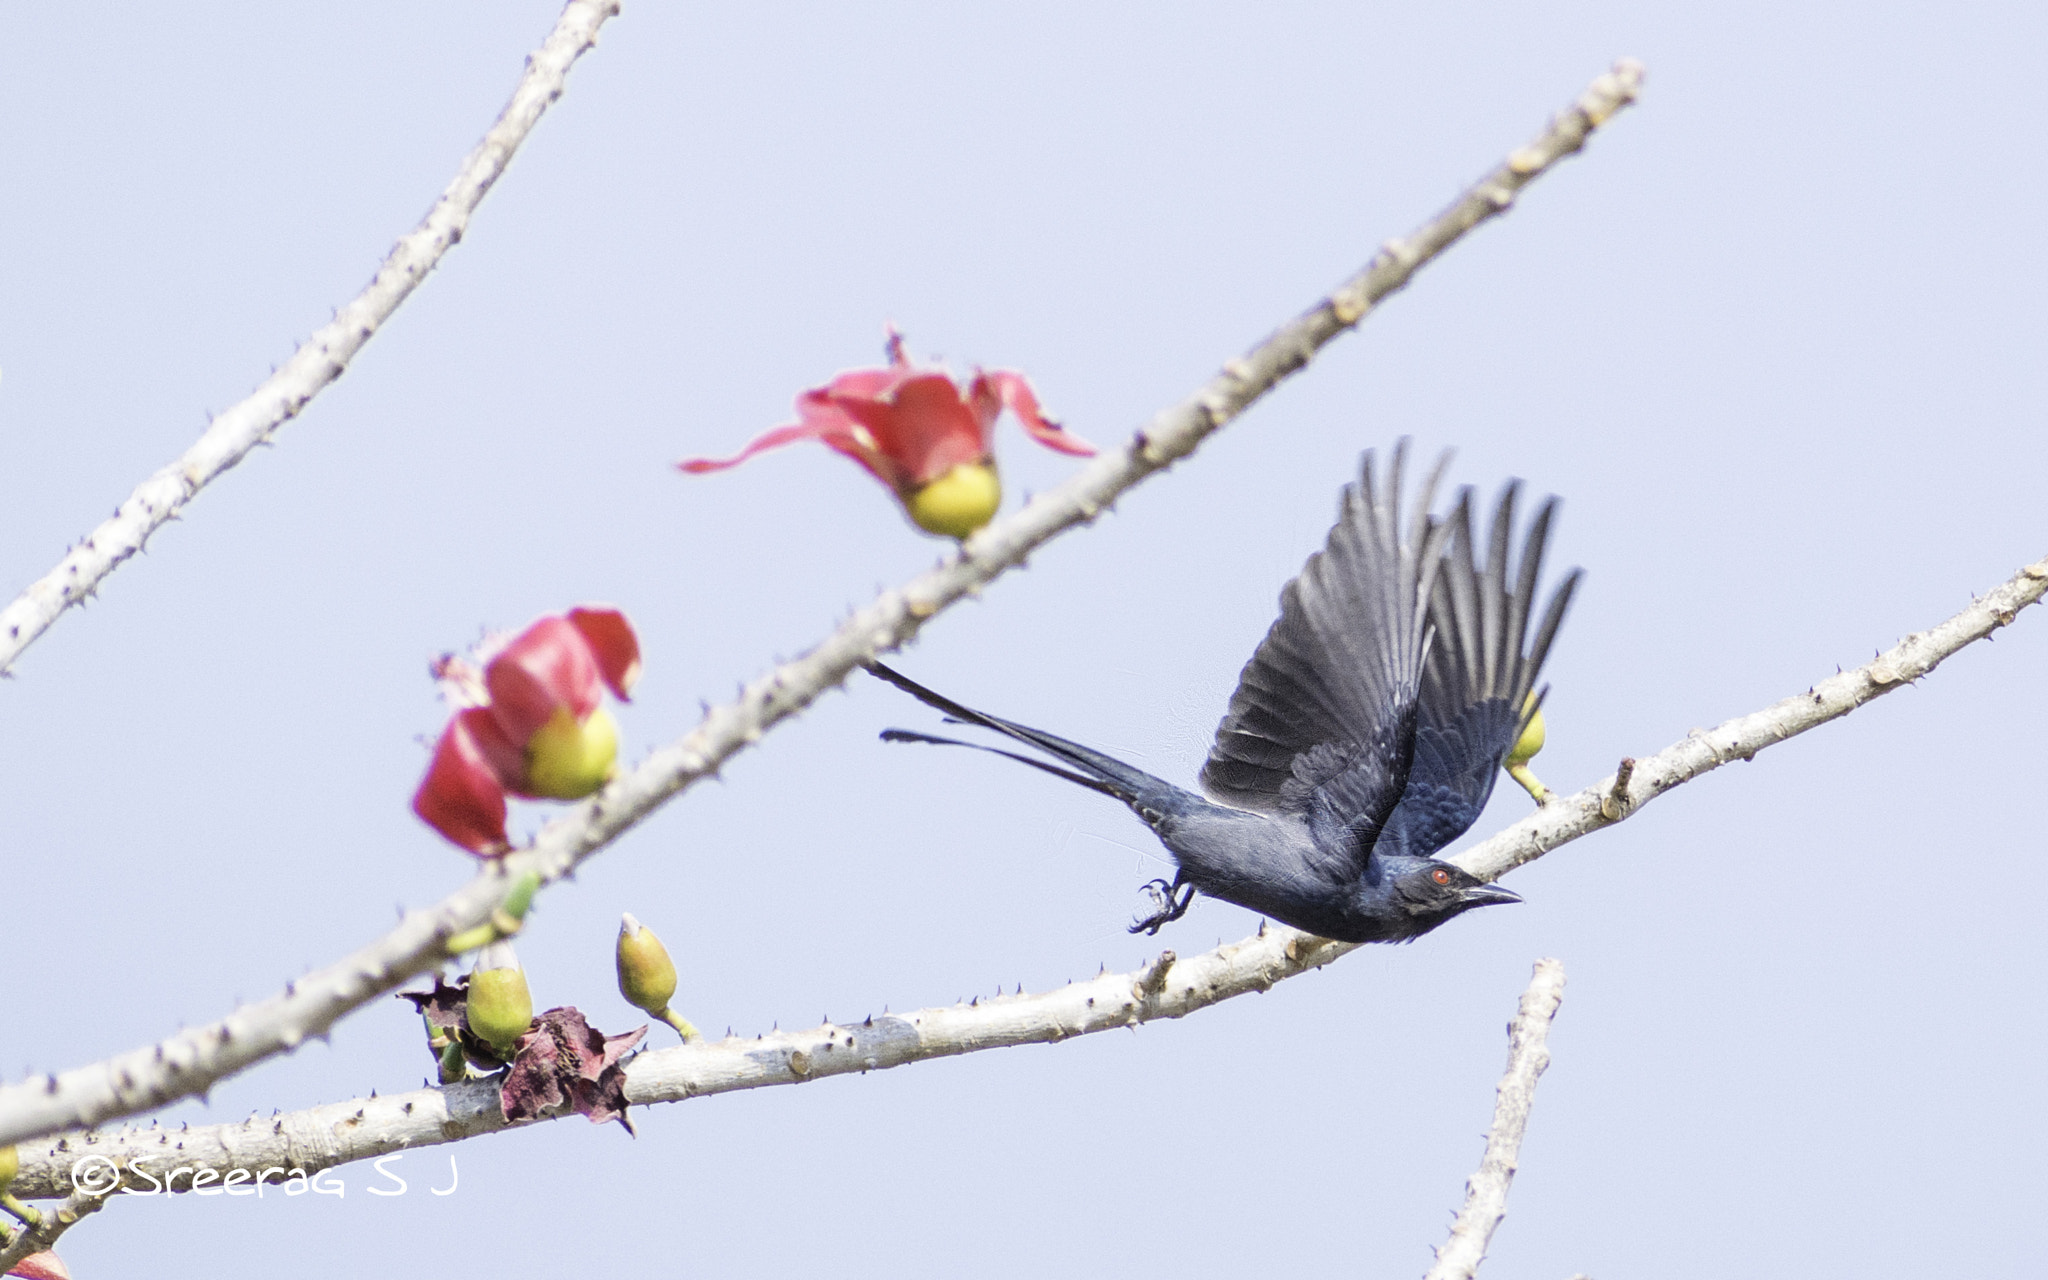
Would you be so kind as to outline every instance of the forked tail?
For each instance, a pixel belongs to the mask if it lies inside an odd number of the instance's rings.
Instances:
[[[1165,798],[1179,793],[1182,789],[1101,753],[1060,737],[968,708],[918,684],[878,661],[865,664],[870,673],[906,692],[957,722],[981,726],[1009,737],[1057,759],[1071,769],[994,747],[900,729],[885,730],[881,736],[885,741],[964,746],[997,754],[1119,799],[1135,808],[1159,805]]]

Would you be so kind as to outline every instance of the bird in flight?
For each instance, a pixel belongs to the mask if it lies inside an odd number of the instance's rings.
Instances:
[[[1199,777],[1206,798],[1080,744],[961,705],[876,662],[868,670],[957,721],[1003,734],[1050,759],[903,729],[887,729],[883,740],[973,747],[1018,761],[1125,802],[1153,831],[1177,862],[1176,876],[1146,885],[1153,909],[1130,927],[1150,934],[1186,913],[1196,892],[1230,901],[1307,932],[1346,942],[1408,941],[1475,907],[1519,901],[1519,896],[1432,856],[1472,826],[1488,800],[1499,770],[1541,707],[1535,682],[1581,574],[1575,569],[1556,587],[1530,633],[1543,556],[1558,500],[1546,499],[1522,538],[1519,562],[1509,574],[1519,482],[1509,482],[1494,511],[1483,561],[1473,533],[1471,489],[1462,489],[1446,517],[1429,511],[1448,453],[1425,480],[1411,518],[1401,516],[1403,440],[1381,488],[1369,450],[1358,482],[1346,487],[1326,545],[1280,593],[1280,615],[1245,667]]]

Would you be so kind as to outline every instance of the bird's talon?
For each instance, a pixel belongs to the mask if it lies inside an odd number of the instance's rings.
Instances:
[[[1195,888],[1178,880],[1171,883],[1163,879],[1155,879],[1142,887],[1152,900],[1152,910],[1134,921],[1127,931],[1134,934],[1142,932],[1154,937],[1163,925],[1181,918],[1191,906]]]

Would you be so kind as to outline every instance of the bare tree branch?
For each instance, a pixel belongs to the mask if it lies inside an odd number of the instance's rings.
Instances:
[[[1498,1086],[1496,1108],[1480,1167],[1468,1181],[1466,1199],[1453,1224],[1448,1242],[1439,1250],[1424,1280],[1473,1280],[1493,1234],[1505,1215],[1505,1205],[1531,1108],[1537,1081],[1550,1063],[1546,1034],[1562,1000],[1565,977],[1562,964],[1554,959],[1537,960],[1531,982],[1520,999],[1517,1014],[1508,1027],[1510,1049],[1507,1067]]]
[[[63,1205],[53,1211],[45,1212],[37,1225],[23,1228],[4,1246],[0,1246],[0,1276],[5,1276],[17,1265],[32,1255],[52,1249],[59,1238],[84,1217],[97,1211],[105,1202],[105,1193],[94,1194],[83,1191],[71,1191]],[[109,1181],[105,1190],[111,1192],[115,1185]]]
[[[1763,710],[1730,720],[1707,732],[1696,731],[1653,756],[1623,760],[1616,773],[1571,796],[1552,802],[1530,817],[1451,859],[1472,874],[1490,881],[1579,836],[1621,822],[1664,792],[1735,760],[1749,761],[1761,750],[1844,715],[1874,699],[1923,678],[1953,653],[2013,622],[2020,611],[2048,594],[2048,557],[2026,567],[1951,618],[1924,632],[1910,635],[1863,667],[1835,674]]]
[[[548,882],[559,878],[687,788],[846,678],[857,665],[911,640],[927,620],[1020,563],[1038,546],[1070,528],[1091,522],[1123,492],[1193,451],[1203,440],[1292,373],[1467,232],[1509,208],[1516,193],[1559,160],[1579,150],[1596,127],[1634,99],[1643,74],[1640,65],[1625,59],[1597,80],[1544,130],[1407,239],[1390,241],[1361,272],[1225,368],[1183,402],[1159,414],[1121,449],[1108,450],[1070,479],[974,536],[939,565],[859,610],[811,651],[753,681],[735,702],[711,709],[693,732],[665,747],[540,832],[533,846],[504,858],[432,909],[409,912],[394,930],[349,957],[307,975],[278,994],[218,1021],[84,1067],[0,1088],[0,1144],[143,1112],[209,1088],[214,1082],[320,1034],[348,1012],[443,962],[447,938],[484,922],[505,894],[508,878],[534,869]]]
[[[1149,966],[1034,995],[1016,994],[807,1030],[689,1044],[638,1054],[628,1064],[627,1098],[639,1105],[872,1071],[930,1059],[1028,1043],[1055,1043],[1080,1035],[1182,1016],[1327,964],[1357,948],[1282,926],[1263,925],[1255,936],[1183,960],[1165,951]],[[490,1082],[480,1082],[331,1104],[266,1120],[185,1130],[133,1129],[110,1135],[76,1132],[22,1149],[16,1195],[40,1199],[66,1193],[71,1163],[89,1154],[123,1163],[139,1156],[160,1170],[163,1158],[220,1172],[277,1165],[315,1170],[507,1128]],[[1906,640],[1865,667],[1824,680],[1811,691],[1682,741],[1634,766],[1636,778],[1666,780],[1630,795],[1628,813],[1667,789],[1846,712],[1880,694],[1926,674],[1955,651],[2015,621],[2018,611],[2048,594],[2048,558],[2027,567],[1950,620]],[[1595,813],[1614,788],[1608,778],[1473,847],[1455,860],[1477,873],[1494,866],[1510,869],[1615,821],[1604,818],[1559,823],[1559,811]],[[1714,743],[1723,755],[1694,756]],[[1784,732],[1754,732],[1764,724]]]
[[[142,482],[112,514],[0,613],[0,676],[10,675],[12,663],[70,607],[91,596],[116,567],[142,549],[157,528],[175,517],[200,489],[264,442],[346,369],[349,362],[464,234],[471,216],[547,108],[562,93],[570,66],[595,43],[597,29],[619,10],[619,0],[570,0],[544,44],[532,55],[510,101],[421,223],[394,246],[365,290],[342,308],[247,398],[215,417],[198,441],[180,457]]]
[[[1167,950],[1139,970],[1099,976],[1038,995],[1015,993],[842,1024],[682,1045],[639,1053],[627,1063],[627,1098],[636,1106],[856,1074],[942,1057],[1029,1043],[1047,1043],[1184,1015],[1247,992],[1263,990],[1332,958],[1338,945],[1276,925],[1245,941],[1182,960]],[[74,1132],[21,1149],[15,1193],[28,1199],[56,1196],[71,1190],[71,1168],[82,1160],[97,1170],[119,1165],[129,1187],[146,1190],[150,1184],[127,1169],[133,1159],[160,1180],[171,1169],[249,1170],[301,1168],[308,1174],[346,1163],[512,1128],[499,1109],[496,1079],[331,1104],[236,1124],[180,1128],[132,1128],[111,1134]]]

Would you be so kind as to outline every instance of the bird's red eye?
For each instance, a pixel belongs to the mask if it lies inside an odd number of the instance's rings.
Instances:
[[[1440,868],[1432,872],[1431,877],[1434,882],[1439,885],[1445,885],[1449,883],[1450,877],[1447,870]]]

